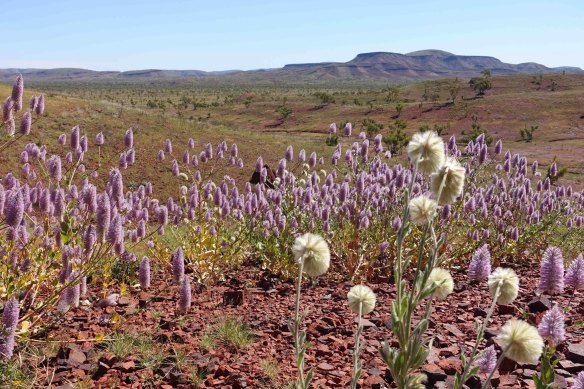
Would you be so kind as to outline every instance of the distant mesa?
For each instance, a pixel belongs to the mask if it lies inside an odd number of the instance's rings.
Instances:
[[[12,82],[17,74],[22,73],[28,81],[47,82],[64,82],[71,81],[94,82],[120,82],[202,80],[225,80],[229,82],[254,83],[271,83],[358,82],[395,82],[399,83],[412,81],[459,77],[465,79],[480,75],[481,71],[488,70],[494,75],[565,73],[584,74],[584,70],[578,67],[566,66],[552,68],[533,62],[514,64],[505,63],[494,57],[470,55],[458,55],[441,50],[427,49],[404,54],[388,52],[379,52],[361,53],[348,62],[327,62],[288,64],[281,68],[252,70],[248,71],[234,70],[219,71],[147,69],[121,72],[115,71],[97,71],[70,68],[48,69],[0,69],[0,82]]]

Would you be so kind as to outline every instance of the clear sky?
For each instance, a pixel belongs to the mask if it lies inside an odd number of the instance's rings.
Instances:
[[[483,0],[447,1],[383,0],[324,1],[289,0],[205,1],[157,0],[130,1],[122,0],[32,0],[20,1],[0,0],[2,19],[0,23],[0,68],[15,67],[79,67],[98,70],[125,70],[150,68],[218,70],[280,67],[288,63],[332,61],[348,61],[358,53],[376,51],[408,52],[423,49],[441,49],[457,54],[494,56],[508,63],[538,62],[548,66],[570,65],[584,67],[584,0],[547,1]]]

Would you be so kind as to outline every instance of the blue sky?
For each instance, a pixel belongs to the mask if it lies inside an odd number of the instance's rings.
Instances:
[[[335,1],[277,0],[215,1],[148,0],[140,1],[29,0],[20,2],[0,0],[3,16],[0,26],[1,45],[0,68],[15,67],[79,67],[100,70],[125,70],[149,68],[219,70],[280,67],[288,63],[331,61],[348,61],[361,52],[380,51],[407,52],[430,48],[441,49],[458,54],[490,55],[511,63],[534,61],[550,66],[570,65],[584,67],[584,4],[582,0],[550,1],[475,1],[419,1],[409,0]]]

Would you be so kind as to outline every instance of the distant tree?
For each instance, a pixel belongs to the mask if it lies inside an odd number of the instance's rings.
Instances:
[[[292,110],[291,109],[287,107],[282,105],[276,109],[276,112],[280,114],[283,121],[285,121],[289,116],[292,112]]]
[[[382,139],[392,154],[398,154],[402,148],[406,146],[408,142],[408,138],[404,130],[407,125],[405,121],[397,119],[393,124],[390,124],[388,133]]]
[[[383,89],[382,92],[386,93],[385,102],[390,103],[397,101],[399,97],[399,88],[394,86],[390,86]]]
[[[380,133],[384,126],[373,119],[367,118],[365,118],[362,123],[362,125],[365,130],[370,138],[371,138],[377,134]]]
[[[400,117],[402,111],[404,107],[403,103],[400,101],[398,101],[395,106],[396,111],[397,115],[397,117]]]
[[[557,82],[555,80],[551,79],[550,89],[551,91],[555,91],[557,86]]]
[[[473,77],[469,82],[470,87],[476,92],[476,96],[483,96],[487,90],[488,90],[492,88],[492,84],[490,78],[486,77]]]
[[[486,145],[491,145],[493,141],[493,137],[492,136],[487,129],[482,127],[478,121],[477,115],[473,115],[472,119],[471,130],[468,134],[464,130],[460,133],[463,135],[463,143],[467,143],[471,141],[475,141],[477,137],[483,134],[485,138]]]
[[[423,84],[424,86],[424,90],[422,96],[423,101],[428,101],[430,96],[429,87],[428,82],[424,82]]]
[[[329,134],[326,139],[325,142],[328,146],[336,146],[338,143],[338,135],[334,134]]]
[[[530,128],[527,128],[527,124],[523,129],[520,130],[521,139],[526,142],[532,142],[534,133],[538,128],[538,126],[531,125]]]
[[[334,98],[331,94],[324,92],[316,92],[318,93],[314,93],[314,96],[318,98],[320,101],[320,106],[318,107],[323,107],[327,105],[332,103],[332,104],[336,103]]]
[[[454,105],[454,103],[460,92],[461,84],[460,86],[460,81],[457,77],[456,79],[448,83],[448,90],[451,101]]]
[[[432,129],[429,125],[426,124],[419,127],[419,131],[421,132],[432,131],[436,132],[439,135],[443,135],[447,134],[447,130],[450,128],[448,124],[440,125],[435,123]]]
[[[485,69],[486,70],[482,70],[481,73],[486,78],[490,78],[491,76],[491,70]]]

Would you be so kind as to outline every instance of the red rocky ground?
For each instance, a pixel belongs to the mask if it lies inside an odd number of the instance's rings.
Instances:
[[[293,283],[282,283],[251,269],[233,274],[225,284],[193,293],[193,304],[190,312],[181,320],[176,310],[178,289],[167,280],[155,279],[149,292],[129,291],[114,307],[98,308],[96,296],[89,297],[91,305],[80,307],[68,313],[64,320],[48,332],[48,338],[63,341],[57,356],[49,356],[35,368],[42,386],[73,387],[75,382],[84,382],[94,387],[141,387],[182,388],[193,387],[189,372],[195,365],[204,377],[199,387],[228,388],[280,388],[290,382],[295,373],[292,338],[286,324],[293,312],[295,288]],[[346,295],[351,285],[347,283],[336,283],[330,275],[314,284],[304,282],[301,306],[310,308],[305,322],[311,347],[308,352],[306,366],[316,366],[314,388],[348,388],[350,380],[355,315],[350,312],[346,303]],[[486,284],[470,284],[464,273],[455,274],[455,292],[445,301],[437,301],[434,305],[429,333],[435,337],[433,350],[423,370],[429,376],[427,387],[445,388],[451,386],[453,374],[460,368],[459,351],[462,346],[471,347],[475,336],[475,319],[483,317],[491,301]],[[370,284],[377,296],[377,306],[364,322],[363,374],[360,383],[362,388],[391,388],[391,378],[379,354],[380,342],[386,339],[396,345],[386,324],[390,316],[390,303],[394,296],[394,288],[386,281]],[[575,373],[584,369],[584,294],[569,291],[562,296],[549,298],[569,310],[566,317],[567,340],[558,347],[559,364],[556,369],[557,384],[560,388],[569,387]],[[486,334],[486,344],[491,344],[499,328],[509,319],[526,317],[536,325],[549,304],[545,297],[533,303],[538,276],[535,268],[516,268],[521,280],[520,296],[512,306],[498,306]],[[115,332],[136,333],[157,341],[161,351],[166,355],[157,366],[143,368],[137,355],[121,359],[108,350],[106,341],[79,341],[104,334],[107,339]],[[242,349],[219,345],[206,352],[200,346],[200,340],[210,324],[228,316],[248,323],[254,336],[252,345]],[[507,360],[493,379],[493,387],[533,388],[531,377],[537,370],[537,366],[519,365]],[[244,291],[244,301],[240,306],[224,305],[224,292]],[[187,355],[186,364],[177,364],[175,349]],[[277,374],[268,374],[265,361],[277,364]],[[468,383],[469,387],[479,387],[478,379]]]

